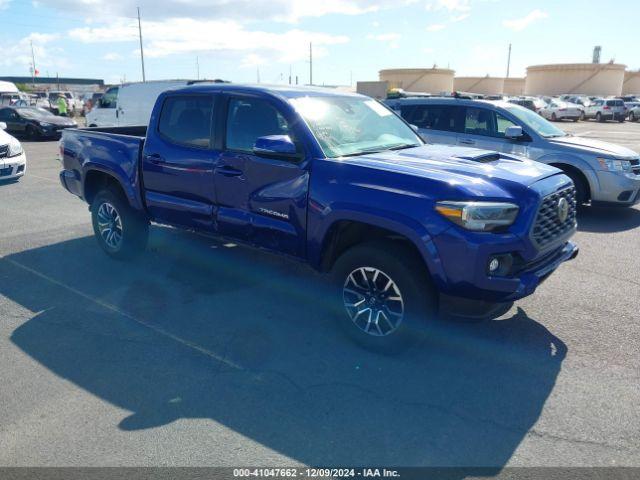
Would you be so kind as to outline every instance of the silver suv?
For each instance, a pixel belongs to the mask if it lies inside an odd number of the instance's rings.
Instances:
[[[584,108],[584,119],[594,118],[599,122],[603,122],[607,120],[616,120],[620,122],[624,122],[627,115],[627,111],[622,99],[596,99],[589,105]]]
[[[386,104],[397,112],[409,123],[415,126],[425,141],[432,143],[460,145],[524,156],[562,169],[575,183],[579,203],[608,204],[630,206],[640,202],[640,155],[625,147],[591,139],[573,136],[563,131],[537,114],[521,106],[499,101],[473,100],[443,97],[439,98],[411,98],[387,100]]]

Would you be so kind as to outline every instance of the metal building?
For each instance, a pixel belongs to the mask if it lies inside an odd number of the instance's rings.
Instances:
[[[504,88],[504,78],[498,77],[491,77],[487,75],[483,77],[456,77],[454,80],[454,90],[458,91],[492,95],[498,95],[503,94]]]
[[[627,95],[631,94],[634,95],[640,95],[640,71],[627,71],[625,73],[622,91],[622,94]]]
[[[548,95],[571,94],[600,95],[604,96],[621,95],[626,66],[621,64],[612,64],[577,63],[571,64],[537,65],[528,67],[525,85],[525,94],[530,95]]]
[[[413,68],[409,69],[389,69],[379,70],[379,80],[388,82],[390,88],[400,88],[406,91],[434,93],[453,92],[454,77],[455,71],[448,69],[432,68],[428,69],[424,68]]]

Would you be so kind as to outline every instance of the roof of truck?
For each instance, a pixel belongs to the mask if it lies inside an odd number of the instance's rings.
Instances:
[[[365,97],[359,94],[340,91],[331,88],[303,86],[283,85],[249,84],[217,83],[211,82],[204,82],[173,90],[183,92],[216,92],[220,91],[237,92],[261,92],[288,98],[292,98],[309,95],[316,96],[338,96]]]

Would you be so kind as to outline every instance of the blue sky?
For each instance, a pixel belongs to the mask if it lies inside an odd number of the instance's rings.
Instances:
[[[605,1],[582,0],[551,1],[483,0],[237,0],[185,0],[170,2],[159,0],[0,0],[0,17],[2,21],[0,71],[1,75],[29,75],[32,42],[40,75],[52,75],[101,78],[112,84],[121,80],[136,81],[141,79],[135,6],[141,5],[147,79],[196,78],[196,57],[200,67],[200,78],[223,78],[238,82],[255,82],[259,68],[261,82],[287,82],[290,68],[303,84],[309,81],[308,42],[314,42],[314,83],[347,85],[352,81],[377,79],[380,68],[449,66],[459,75],[505,75],[508,43],[513,43],[511,76],[523,76],[527,65],[562,62],[589,62],[594,44],[603,46],[602,61],[615,60],[634,69],[640,68],[638,49],[638,24],[640,4],[637,0],[618,0],[609,13]]]

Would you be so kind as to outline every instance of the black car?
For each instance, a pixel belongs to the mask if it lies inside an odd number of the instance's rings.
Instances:
[[[31,139],[48,138],[59,138],[63,129],[77,127],[76,122],[69,118],[57,116],[42,108],[34,107],[6,107],[0,109],[0,122],[6,123],[7,127],[7,131],[13,134],[22,135]]]

